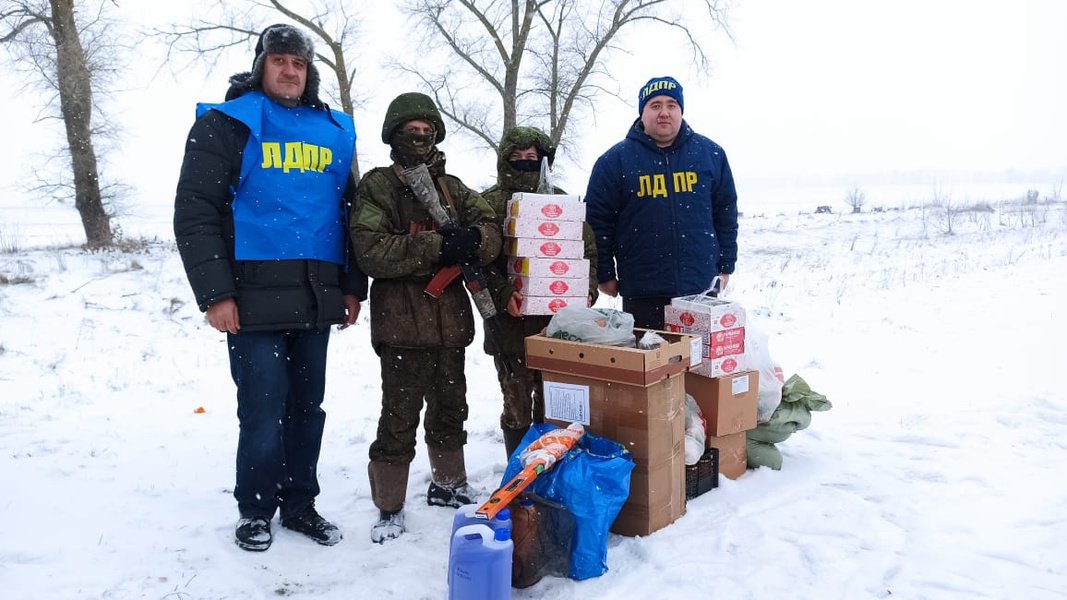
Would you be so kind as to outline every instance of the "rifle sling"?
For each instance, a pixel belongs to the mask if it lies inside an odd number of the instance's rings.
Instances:
[[[443,178],[438,178],[437,182],[444,196],[454,220],[458,220],[459,216],[457,212],[445,181]]]

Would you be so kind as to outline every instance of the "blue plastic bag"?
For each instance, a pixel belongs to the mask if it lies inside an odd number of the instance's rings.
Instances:
[[[563,506],[575,517],[575,528],[571,546],[567,576],[577,581],[601,575],[608,570],[606,560],[609,529],[629,494],[630,474],[634,465],[629,452],[619,443],[586,432],[574,447],[549,470],[538,475],[526,490]],[[552,424],[532,424],[506,467],[501,486],[523,469],[517,457],[521,450],[545,433],[560,427]]]

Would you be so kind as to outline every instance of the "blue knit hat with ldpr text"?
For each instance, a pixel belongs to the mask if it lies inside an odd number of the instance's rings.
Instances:
[[[684,114],[683,90],[681,84],[677,82],[674,78],[668,76],[666,77],[655,77],[651,79],[640,89],[638,97],[638,112],[641,114],[645,105],[650,98],[659,95],[667,95],[674,99],[678,104]]]

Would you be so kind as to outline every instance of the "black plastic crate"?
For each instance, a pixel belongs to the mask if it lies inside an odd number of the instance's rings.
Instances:
[[[708,448],[695,465],[686,465],[686,496],[688,500],[699,496],[718,486],[719,469],[718,448]]]

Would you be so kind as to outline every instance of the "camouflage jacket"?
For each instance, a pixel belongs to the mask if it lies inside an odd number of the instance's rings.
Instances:
[[[429,213],[399,177],[393,167],[381,167],[368,172],[360,181],[350,220],[351,237],[358,265],[372,280],[370,291],[371,342],[376,352],[385,344],[408,348],[465,347],[473,341],[475,331],[471,303],[461,277],[457,277],[436,299],[423,291],[435,272],[440,269],[439,259],[442,237],[434,231],[437,227]],[[457,214],[455,221],[462,226],[477,226],[481,234],[482,242],[477,254],[481,266],[491,264],[501,252],[502,229],[494,222],[492,210],[479,194],[469,189],[457,177],[445,175],[437,179],[438,194],[445,209],[449,210],[448,203],[440,192],[440,185],[446,185]]]
[[[516,318],[506,313],[507,303],[515,289],[507,277],[506,253],[502,251],[499,257],[485,272],[489,289],[492,294],[498,313],[497,319],[501,333],[501,344],[497,344],[490,336],[485,336],[483,348],[487,354],[504,354],[513,356],[524,355],[524,338],[539,332],[547,326],[552,317],[537,315]],[[506,189],[498,184],[482,192],[482,196],[494,210],[496,222],[502,230],[507,210],[507,203],[517,190]],[[596,300],[599,293],[596,278],[597,252],[594,234],[590,226],[586,222],[583,226],[584,256],[590,261],[589,292],[592,301]],[[555,188],[553,193],[564,194],[563,190]]]

